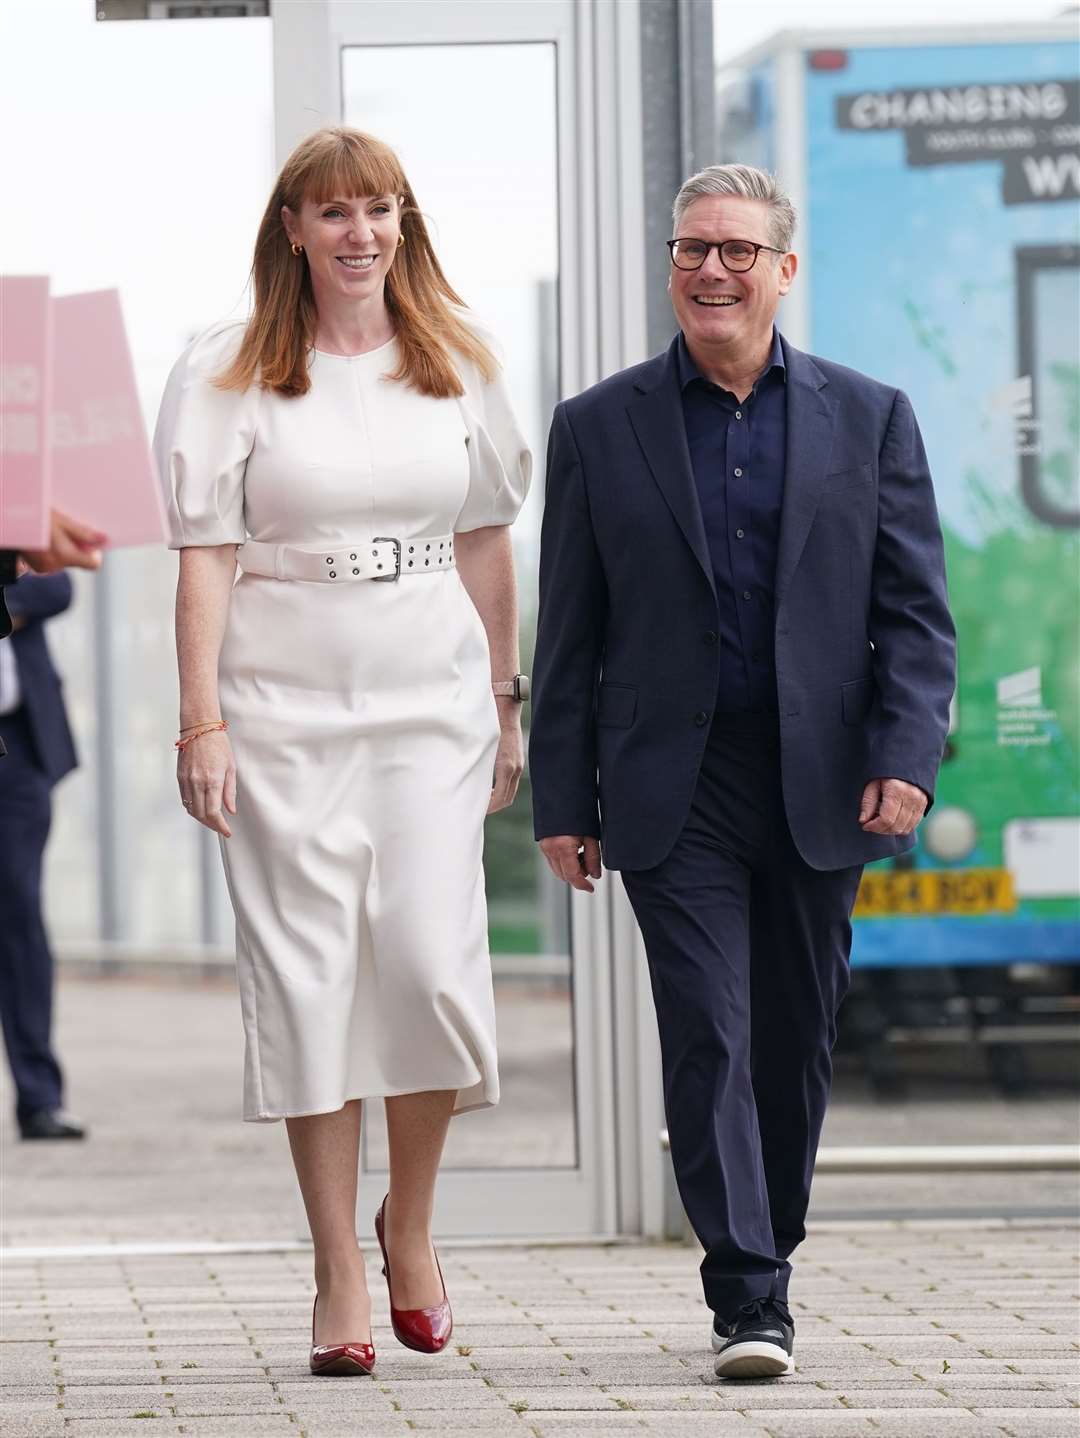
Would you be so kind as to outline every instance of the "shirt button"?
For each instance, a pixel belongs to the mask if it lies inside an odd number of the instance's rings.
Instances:
[[[741,410],[736,410],[735,415],[735,419],[742,419],[742,414]]]
[[[736,537],[740,540],[744,538],[744,531],[741,527],[736,530]]]
[[[741,477],[743,473],[742,469],[737,466],[734,470],[735,477]]]
[[[711,646],[717,643],[718,636],[716,632],[712,631],[706,631],[703,636],[703,642],[707,645]]]
[[[751,591],[747,590],[742,591],[742,597],[746,600],[750,600],[752,596]]]
[[[708,722],[708,714],[704,711],[699,711],[694,717],[695,724],[699,727],[703,727]]]

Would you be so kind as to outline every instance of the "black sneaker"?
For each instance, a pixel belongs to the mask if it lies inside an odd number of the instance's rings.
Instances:
[[[787,1306],[777,1299],[760,1298],[744,1304],[728,1326],[728,1337],[718,1351],[715,1367],[716,1376],[724,1378],[755,1378],[780,1376],[794,1371],[793,1350],[794,1324]]]
[[[23,1140],[82,1139],[86,1136],[86,1130],[77,1120],[60,1109],[50,1110],[46,1109],[33,1112],[19,1121],[20,1133]]]
[[[711,1345],[713,1353],[719,1353],[727,1342],[730,1332],[728,1324],[722,1320],[718,1314],[714,1314],[714,1318],[711,1333]]]

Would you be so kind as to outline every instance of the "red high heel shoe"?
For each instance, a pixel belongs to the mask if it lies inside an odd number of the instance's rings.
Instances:
[[[393,1332],[400,1343],[415,1351],[431,1354],[439,1353],[446,1345],[452,1333],[453,1319],[437,1254],[436,1263],[443,1289],[443,1300],[433,1307],[411,1310],[401,1310],[394,1307],[388,1255],[384,1237],[384,1210],[387,1199],[385,1197],[375,1217],[375,1229],[383,1258],[383,1274],[387,1280],[390,1303],[390,1313]]]
[[[309,1363],[311,1372],[316,1375],[341,1376],[372,1375],[375,1363],[375,1351],[372,1344],[350,1343],[326,1345],[314,1345],[315,1311],[318,1303],[316,1295],[312,1319],[312,1345],[310,1350]]]

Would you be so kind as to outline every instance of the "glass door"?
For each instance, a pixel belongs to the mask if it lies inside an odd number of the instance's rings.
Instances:
[[[538,0],[511,6],[365,3],[283,7],[276,34],[279,146],[283,151],[320,122],[342,122],[385,139],[401,157],[449,281],[498,342],[519,421],[534,453],[534,488],[512,532],[519,585],[523,669],[531,668],[546,438],[551,411],[561,392],[576,389],[577,334],[567,329],[567,286],[575,293],[574,255],[566,255],[567,216],[560,203],[561,179],[575,122],[566,70],[574,23],[573,6],[560,0]],[[454,1118],[437,1195],[437,1230],[444,1236],[612,1234],[618,1226],[607,900],[581,903],[551,877],[533,840],[528,775],[513,807],[487,821],[485,856],[502,1093],[498,1108]],[[364,1115],[360,1212],[368,1215],[385,1191],[387,1156],[383,1105],[372,1102]],[[307,68],[281,64],[284,53],[305,55]]]

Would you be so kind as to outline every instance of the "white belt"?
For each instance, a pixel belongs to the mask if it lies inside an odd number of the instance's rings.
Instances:
[[[241,570],[271,578],[329,583],[362,579],[394,581],[405,575],[425,574],[454,566],[453,534],[405,539],[383,537],[314,549],[300,546],[249,541],[238,547],[236,558]]]

